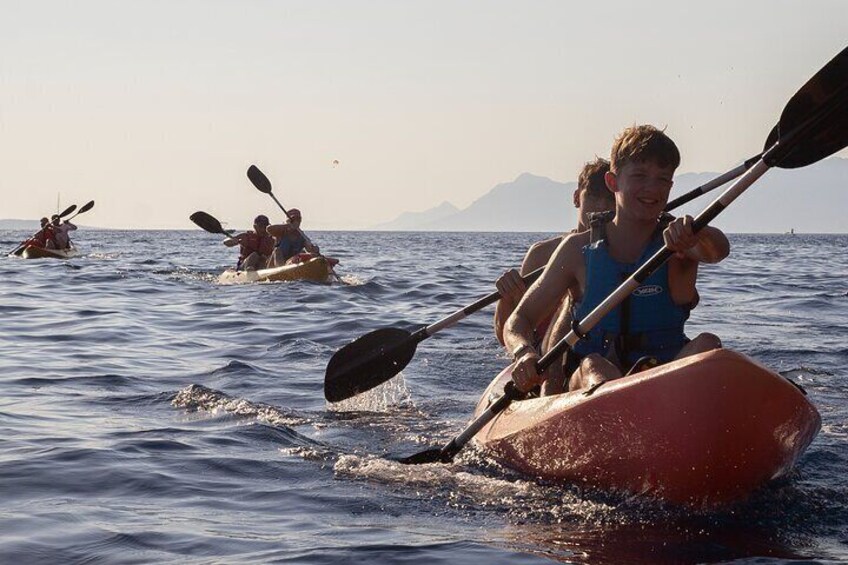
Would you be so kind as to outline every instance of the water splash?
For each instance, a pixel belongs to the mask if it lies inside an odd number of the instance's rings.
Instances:
[[[350,286],[361,286],[367,284],[368,279],[354,274],[344,274],[340,276],[341,280],[345,285]]]
[[[242,398],[231,397],[222,392],[199,385],[192,384],[177,393],[171,402],[174,407],[195,411],[202,410],[213,414],[223,412],[242,417],[246,417],[275,426],[286,427],[310,424],[312,419],[265,404],[252,402]]]
[[[397,376],[382,384],[368,391],[342,401],[334,403],[328,403],[328,410],[335,412],[387,412],[398,407],[405,408],[414,407],[412,397],[405,380],[402,371]]]

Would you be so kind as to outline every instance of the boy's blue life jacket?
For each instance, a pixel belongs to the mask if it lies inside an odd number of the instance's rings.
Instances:
[[[642,356],[653,356],[661,363],[671,361],[689,340],[684,334],[684,325],[691,311],[691,305],[681,306],[674,303],[671,296],[668,279],[668,263],[658,269],[618,306],[611,311],[573,347],[579,359],[593,352],[607,357],[611,347],[620,366],[624,372]],[[658,227],[648,245],[637,262],[625,264],[615,261],[609,254],[605,226],[612,218],[613,213],[595,217],[591,230],[604,230],[599,237],[592,235],[590,244],[583,247],[586,273],[585,292],[582,300],[574,306],[572,319],[582,320],[663,246],[662,233],[671,217],[661,217]]]
[[[292,238],[287,233],[285,236],[281,237],[277,245],[277,249],[280,249],[283,255],[283,259],[284,261],[300,253],[304,250],[306,243],[304,236],[299,231]]]

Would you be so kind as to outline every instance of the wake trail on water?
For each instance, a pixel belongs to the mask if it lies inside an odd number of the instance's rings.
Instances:
[[[541,484],[518,477],[486,457],[476,448],[470,447],[464,451],[454,464],[405,465],[393,459],[394,455],[344,451],[297,434],[304,442],[300,445],[279,448],[281,453],[310,461],[332,464],[333,474],[339,479],[372,482],[396,488],[417,498],[433,501],[445,501],[453,508],[476,512],[481,509],[495,515],[507,513],[518,519],[532,519],[547,522],[575,521],[585,524],[619,523],[623,519],[621,514],[616,512],[617,504],[587,498],[579,492]],[[422,413],[409,411],[413,401],[401,375],[376,388],[341,403],[329,404],[331,418],[369,427],[376,426],[392,434],[391,443],[420,444],[434,440],[433,436],[412,430],[412,424],[420,419]],[[277,427],[311,425],[320,428],[326,426],[317,419],[273,406],[240,398],[200,385],[192,384],[178,392],[171,402],[174,407],[213,414],[223,413],[254,420]],[[400,405],[408,409],[391,412]]]
[[[223,412],[241,417],[250,418],[273,426],[288,427],[306,425],[312,422],[310,418],[266,404],[252,402],[246,399],[232,397],[220,391],[208,388],[202,385],[192,384],[181,390],[175,395],[171,403],[174,407],[194,411],[202,410],[214,414]]]

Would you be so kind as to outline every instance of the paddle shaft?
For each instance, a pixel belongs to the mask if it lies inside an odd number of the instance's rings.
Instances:
[[[696,198],[721,186],[730,181],[735,179],[750,169],[753,165],[759,161],[764,153],[760,153],[741,164],[735,168],[675,199],[667,204],[665,211],[669,212]]]
[[[442,330],[454,325],[466,317],[496,302],[502,297],[498,291],[494,291],[471,304],[436,322],[418,331],[413,335],[421,334],[422,337],[416,341],[427,338]],[[526,285],[530,285],[540,277],[545,267],[541,267],[523,276],[522,279]]]
[[[489,406],[483,413],[447,444],[438,450],[429,450],[400,462],[407,463],[420,463],[440,461],[446,463],[452,461],[456,454],[487,424],[498,414],[508,407],[512,401],[517,400],[523,396],[510,380],[505,387],[504,394],[493,402]],[[423,456],[425,460],[415,461],[415,458]]]

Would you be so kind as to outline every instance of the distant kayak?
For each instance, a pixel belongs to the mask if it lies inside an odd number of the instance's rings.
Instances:
[[[745,499],[760,486],[787,473],[816,436],[821,426],[820,414],[796,385],[743,355],[729,350],[715,350],[663,365],[637,374],[605,383],[588,397],[581,391],[514,402],[475,436],[476,442],[504,465],[543,480],[564,481],[598,488],[646,495],[678,504],[704,506],[722,505]],[[486,408],[492,395],[499,395],[511,375],[508,367],[492,382],[477,407],[476,416]]]
[[[218,279],[219,284],[241,284],[268,281],[288,281],[305,280],[317,282],[328,282],[330,278],[330,265],[327,257],[317,256],[303,262],[267,269],[244,271],[228,270],[221,274]]]
[[[20,255],[25,259],[53,258],[60,259],[69,259],[75,257],[79,254],[78,250],[73,246],[66,249],[52,249],[35,246],[26,246]]]

